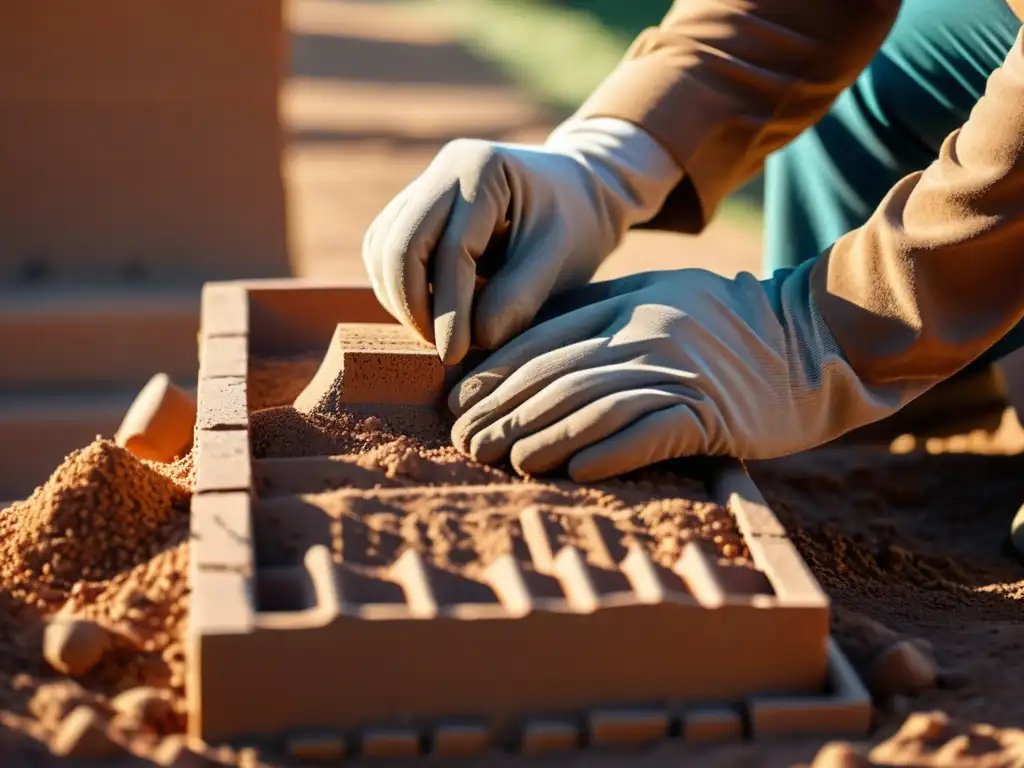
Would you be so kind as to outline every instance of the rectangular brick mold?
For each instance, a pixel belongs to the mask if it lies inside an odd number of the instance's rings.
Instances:
[[[426,493],[440,494],[453,507],[472,494],[490,494],[514,510],[530,492],[530,484],[335,491],[328,498],[304,492],[302,466],[321,477],[329,458],[254,461],[250,451],[247,357],[321,353],[356,323],[392,323],[367,288],[356,285],[324,285],[297,280],[210,284],[204,289],[197,436],[197,491],[192,504],[191,613],[189,659],[190,730],[208,740],[276,737],[296,756],[470,754],[500,745],[535,754],[556,749],[679,738],[701,742],[787,733],[862,734],[869,728],[871,700],[828,632],[829,601],[740,463],[708,461],[707,485],[712,498],[732,513],[753,567],[733,569],[691,541],[671,568],[658,564],[643,547],[604,539],[596,524],[593,539],[609,553],[599,568],[574,545],[561,545],[557,519],[523,501],[518,521],[520,557],[500,555],[472,579],[437,570],[413,549],[371,572],[332,557],[330,546],[342,526],[376,504],[399,509]],[[258,482],[290,461],[292,483],[260,498]]]

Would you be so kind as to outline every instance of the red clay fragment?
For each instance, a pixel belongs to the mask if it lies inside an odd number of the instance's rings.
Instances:
[[[172,383],[167,373],[159,373],[152,377],[140,392],[130,407],[115,435],[115,442],[139,458],[159,462],[169,462],[186,453],[192,442],[197,415],[197,404],[188,394]]]
[[[387,324],[343,324],[338,325],[320,369],[295,402],[295,408],[304,413],[336,411],[341,403],[386,403],[412,405],[430,405],[438,403],[444,397],[445,381],[445,368],[433,347],[424,342],[403,326]]]

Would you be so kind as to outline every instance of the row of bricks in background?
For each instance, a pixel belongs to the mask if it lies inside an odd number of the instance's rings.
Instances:
[[[0,11],[0,110],[4,115],[4,140],[0,145],[0,228],[4,233],[4,257],[0,262],[0,283],[67,278],[185,280],[288,274],[285,209],[281,168],[282,136],[278,113],[278,94],[286,62],[281,0],[227,0],[213,4],[196,0],[162,0],[141,4],[125,0],[69,0],[58,13],[36,4],[17,4]]]

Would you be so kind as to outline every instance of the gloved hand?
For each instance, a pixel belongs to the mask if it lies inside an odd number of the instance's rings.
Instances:
[[[363,259],[378,301],[398,320],[435,344],[445,364],[459,363],[472,343],[491,350],[524,329],[550,293],[587,282],[605,257],[615,249],[627,228],[653,217],[683,173],[656,141],[634,125],[608,117],[564,124],[542,147],[459,140],[446,146],[421,176],[406,187],[373,222],[364,238]],[[477,261],[485,254],[498,260],[474,304],[474,294],[479,285]],[[508,239],[503,253],[488,252],[488,246],[499,235]]]
[[[570,477],[580,482],[603,479],[667,459],[695,455],[726,455],[750,459],[776,457],[820,445],[850,430],[893,413],[931,384],[865,385],[847,363],[815,305],[807,281],[812,262],[762,283],[747,273],[730,280],[700,269],[649,273],[591,285],[552,301],[540,314],[544,319],[490,357],[452,390],[448,403],[458,417],[451,433],[456,446],[480,462],[494,463],[508,456],[520,474],[543,474],[567,463]]]

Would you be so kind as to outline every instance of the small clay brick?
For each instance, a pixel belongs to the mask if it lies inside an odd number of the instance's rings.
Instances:
[[[251,466],[248,430],[198,430],[196,434],[196,474],[195,493],[200,494],[209,492],[250,491],[252,484],[252,470]]]
[[[469,756],[481,754],[487,750],[490,740],[490,733],[488,727],[481,723],[471,723],[443,722],[436,727],[433,740],[433,753],[439,756]]]
[[[733,515],[741,534],[746,538],[754,536],[785,536],[787,531],[772,511],[741,463],[730,460],[717,477],[715,483],[715,494],[718,498],[718,503],[727,508]]]
[[[871,727],[872,705],[870,694],[831,636],[828,641],[829,677],[829,691],[820,695],[756,697],[749,699],[747,705],[752,732],[755,738],[770,735],[792,735],[822,733],[837,735],[865,735]]]
[[[199,568],[210,570],[231,570],[246,574],[252,573],[254,555],[251,522],[251,500],[249,494],[244,491],[193,496],[191,504],[189,558],[195,560]]]
[[[591,743],[601,745],[652,742],[667,736],[670,722],[668,714],[665,710],[651,709],[649,710],[599,710],[591,713],[588,721]]]
[[[290,756],[300,760],[335,760],[344,757],[346,749],[345,739],[342,735],[331,731],[314,731],[290,735],[285,742],[286,750]]]
[[[795,605],[828,608],[828,598],[796,549],[788,538],[771,537],[747,537],[747,545],[756,567],[764,573],[770,582],[779,602],[786,605]]]
[[[341,403],[384,403],[414,405],[436,405],[445,396],[445,369],[435,349],[421,340],[411,331],[400,325],[367,324],[339,324],[318,372],[295,401],[296,409],[306,413],[335,410]]]
[[[420,737],[416,730],[411,728],[399,728],[373,728],[362,730],[360,744],[362,757],[406,757],[419,755]]]
[[[203,286],[201,304],[202,334],[207,337],[216,336],[247,335],[249,330],[249,315],[247,289],[243,285],[232,283],[208,283]]]
[[[544,720],[528,722],[523,728],[521,738],[521,750],[524,755],[531,756],[536,756],[550,752],[576,749],[579,745],[579,728],[571,722],[566,721]]]
[[[153,461],[168,462],[186,453],[192,442],[197,415],[196,402],[192,397],[175,385],[166,374],[161,373],[152,377],[133,401],[115,435],[115,442],[139,458]]]
[[[244,336],[204,336],[200,346],[200,357],[199,374],[201,379],[208,378],[238,377],[243,378],[247,375],[248,363],[248,338]]]
[[[224,378],[200,379],[198,386],[198,412],[196,427],[203,430],[218,429],[246,429],[248,425],[248,416],[246,378],[241,377],[228,377]]]
[[[743,738],[744,729],[742,716],[739,710],[725,706],[710,706],[689,710],[684,713],[682,720],[682,734],[685,741],[691,742],[738,741]]]

